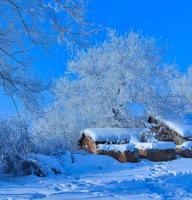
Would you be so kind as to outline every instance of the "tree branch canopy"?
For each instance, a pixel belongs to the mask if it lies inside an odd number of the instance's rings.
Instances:
[[[68,48],[72,49],[86,43],[85,37],[89,32],[89,25],[85,19],[85,14],[86,0],[29,0],[25,1],[21,0],[0,0],[0,76],[0,87],[2,87],[6,95],[10,95],[12,99],[17,98],[22,100],[26,108],[33,110],[40,102],[39,98],[43,96],[43,92],[47,90],[49,84],[44,84],[38,76],[34,74],[29,57],[29,52],[36,46],[40,46],[46,49],[57,43],[65,45]]]

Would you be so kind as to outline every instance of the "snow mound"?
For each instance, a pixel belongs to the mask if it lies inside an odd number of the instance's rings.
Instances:
[[[115,170],[121,168],[123,168],[122,164],[113,158],[109,156],[105,155],[102,155],[90,154],[84,151],[80,151],[73,154],[73,161],[72,163],[71,157],[71,153],[67,152],[62,156],[61,161],[63,163],[65,171],[65,174],[72,175],[70,174],[75,174],[79,176],[79,175],[92,173],[104,171],[107,172],[109,172],[109,170]],[[132,163],[128,165],[135,165]]]
[[[31,154],[27,156],[24,162],[24,170],[26,174],[33,174],[33,173],[38,176],[45,176],[57,174],[61,174],[64,173],[63,168],[63,167],[56,158],[56,157],[39,154]]]
[[[132,152],[134,152],[135,146],[134,144],[130,143],[128,144],[109,144],[111,145],[103,144],[99,144],[98,146],[98,150],[105,151],[110,151],[119,152],[117,151],[123,152],[127,151]]]
[[[143,143],[139,142],[141,143],[134,143],[136,148],[141,150],[152,149],[163,150],[172,149],[176,149],[176,147],[175,143],[171,142],[159,142],[147,143]]]
[[[180,146],[181,150],[191,150],[192,148],[192,141],[187,141],[185,142],[181,145]]]
[[[83,129],[85,130],[81,131],[81,135],[83,135],[91,137],[94,141],[101,142],[105,142],[124,143],[128,143],[134,141],[140,141],[142,134],[147,131],[145,128],[89,128],[87,129]]]

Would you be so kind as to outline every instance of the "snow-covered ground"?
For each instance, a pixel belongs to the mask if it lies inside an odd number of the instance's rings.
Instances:
[[[48,199],[53,200],[58,199],[65,200],[78,199],[76,200],[87,199],[106,199],[128,199],[135,200],[151,199],[180,200],[178,199],[187,200],[192,199],[192,159],[179,158],[176,160],[168,162],[161,162],[157,163],[143,160],[139,163],[129,163],[121,164],[110,157],[104,156],[90,155],[86,153],[82,153],[78,154],[75,154],[73,159],[75,163],[71,163],[71,158],[70,154],[66,154],[59,158],[63,165],[66,174],[41,178],[35,176],[19,177],[15,178],[11,177],[1,177],[0,182],[0,199],[6,200],[19,199],[17,200],[28,199]]]

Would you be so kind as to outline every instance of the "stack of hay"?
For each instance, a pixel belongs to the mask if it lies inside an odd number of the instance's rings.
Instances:
[[[173,122],[161,120],[158,120],[153,117],[150,117],[148,121],[151,125],[150,127],[151,131],[155,133],[155,137],[158,141],[162,141],[173,142],[177,145],[176,148],[176,150],[177,154],[183,157],[192,158],[192,125],[186,124],[182,124],[178,122]]]
[[[79,142],[80,146],[80,148],[87,151],[91,153],[105,155],[109,155],[121,162],[138,162],[139,160],[139,156],[138,151],[135,147],[134,144],[130,143],[130,138],[131,140],[130,133],[130,129],[114,128],[89,128],[91,129],[86,129],[81,132],[81,137]],[[134,131],[135,133],[135,130],[131,130],[132,132]]]
[[[142,158],[146,158],[153,161],[164,161],[171,160],[176,158],[176,145],[172,142],[159,142],[154,138],[154,134],[147,128],[124,128],[126,129],[120,128],[92,128],[90,129],[86,129],[81,132],[81,138],[79,142],[80,144],[80,148],[94,154],[107,155],[111,156],[121,162],[138,162]]]
[[[136,147],[139,151],[140,158],[145,158],[152,161],[158,162],[163,161],[167,161],[171,160],[176,159],[176,147],[175,143],[171,142],[157,142],[147,143],[143,143],[139,142],[141,143],[136,143]]]

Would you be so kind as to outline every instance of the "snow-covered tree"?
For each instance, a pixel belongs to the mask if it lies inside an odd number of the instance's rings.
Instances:
[[[77,145],[77,141],[79,137],[80,130],[89,127],[121,127],[142,126],[142,120],[150,114],[163,116],[169,114],[178,115],[179,110],[177,109],[182,103],[175,100],[175,96],[171,81],[176,73],[173,65],[163,64],[161,57],[161,48],[158,47],[154,39],[142,36],[141,34],[131,32],[119,37],[114,31],[110,31],[107,40],[101,44],[84,51],[79,52],[75,60],[69,62],[66,74],[63,77],[56,81],[54,91],[55,97],[54,104],[51,111],[43,118],[34,124],[34,132],[39,134],[39,141],[43,140],[46,149],[51,140],[51,145],[54,149],[71,147],[71,145]],[[132,110],[133,105],[137,105],[136,110],[145,114],[140,116],[135,116],[135,111]]]
[[[192,113],[192,66],[189,66],[189,67],[186,73],[178,74],[171,79],[170,78],[170,83],[172,91],[175,96],[175,100],[180,106],[178,109],[179,112],[183,114],[188,114]],[[179,100],[179,104],[178,102]]]
[[[88,33],[88,25],[85,20],[84,13],[84,9],[86,4],[86,0],[67,0],[63,1],[59,0],[29,0],[25,1],[21,0],[0,0],[0,23],[1,21],[0,30],[0,89],[3,90],[5,95],[9,95],[15,103],[15,98],[19,98],[24,103],[25,107],[31,111],[34,111],[41,99],[43,92],[47,90],[49,84],[43,84],[41,79],[34,72],[33,68],[31,68],[32,63],[31,60],[31,52],[36,47],[42,47],[47,50],[51,46],[57,43],[64,44],[69,47],[85,44],[84,35]]]
[[[12,117],[0,121],[0,173],[21,173],[21,167],[22,161],[29,152],[31,152],[32,148],[32,144],[30,141],[30,136],[28,128],[29,124],[27,123],[26,119],[20,118],[16,117]]]

